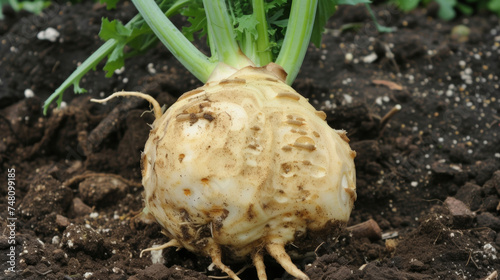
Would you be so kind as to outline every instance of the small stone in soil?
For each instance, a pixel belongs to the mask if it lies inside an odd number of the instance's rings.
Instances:
[[[465,185],[460,188],[455,196],[456,198],[460,200],[464,203],[469,206],[472,211],[478,210],[481,205],[482,201],[481,192],[481,187],[477,185],[470,183],[466,183]]]
[[[447,197],[444,203],[445,205],[448,209],[453,218],[453,222],[455,226],[462,227],[467,227],[472,221],[475,215],[474,214],[469,208],[467,205],[466,205],[461,201],[453,197]]]
[[[86,179],[79,184],[79,190],[82,200],[92,206],[100,206],[109,205],[124,197],[126,193],[128,185],[118,179],[114,178],[110,176],[99,176],[97,177],[91,177]]]
[[[82,225],[76,225],[70,224],[66,229],[63,234],[62,244],[64,246],[72,251],[82,251],[93,257],[101,258],[106,256],[108,250],[104,245],[104,240],[103,236],[93,229],[86,227]]]
[[[61,215],[57,214],[56,217],[56,224],[61,227],[66,227],[70,224],[69,219]]]
[[[483,188],[488,189],[495,189],[498,195],[500,195],[500,170],[497,170],[492,176],[483,186]]]
[[[91,213],[92,212],[92,208],[84,203],[81,199],[77,197],[78,198],[74,198],[71,205],[69,213],[71,214],[70,216],[74,217],[78,217],[87,215]]]
[[[480,227],[485,227],[490,228],[498,232],[500,229],[500,218],[499,218],[488,212],[480,213],[477,217],[477,226]]]

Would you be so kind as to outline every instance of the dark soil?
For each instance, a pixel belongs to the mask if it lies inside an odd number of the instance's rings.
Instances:
[[[294,87],[327,114],[331,127],[346,129],[353,148],[357,151],[357,200],[349,226],[374,219],[383,231],[383,239],[355,237],[347,230],[326,240],[314,240],[318,246],[314,252],[294,254],[295,263],[313,279],[484,279],[500,269],[500,105],[500,23],[497,17],[484,13],[447,22],[437,19],[435,6],[404,14],[388,6],[376,6],[376,13],[385,25],[398,27],[396,32],[381,34],[376,31],[365,9],[361,7],[342,7],[331,22],[320,49],[311,48]],[[6,19],[0,22],[0,155],[1,271],[8,269],[12,247],[15,255],[15,272],[0,277],[12,279],[202,279],[223,273],[208,270],[211,261],[183,250],[167,249],[154,256],[148,252],[140,259],[140,250],[167,242],[158,225],[145,223],[133,218],[143,208],[140,169],[140,153],[147,138],[153,115],[143,114],[148,103],[127,99],[111,102],[106,106],[90,103],[88,98],[104,96],[121,89],[138,90],[151,94],[163,104],[172,104],[180,94],[201,85],[160,45],[142,57],[130,60],[121,74],[105,80],[103,71],[89,73],[81,83],[90,93],[79,96],[66,93],[66,107],[43,116],[40,109],[43,101],[101,43],[97,36],[102,16],[129,20],[135,12],[131,3],[124,1],[114,13],[97,4],[55,4],[39,16],[6,10]],[[277,263],[266,258],[269,279],[291,279]],[[54,42],[37,39],[37,33],[49,27],[57,29],[61,36]],[[8,177],[15,177],[15,202],[9,214]],[[470,35],[455,35],[457,25],[470,27]],[[249,268],[242,275],[242,279],[256,279],[255,268]],[[388,119],[383,117],[399,103],[403,109]],[[247,265],[224,260],[236,271]],[[360,23],[357,29],[338,30],[352,22]],[[25,89],[33,90],[35,97],[25,98]]]

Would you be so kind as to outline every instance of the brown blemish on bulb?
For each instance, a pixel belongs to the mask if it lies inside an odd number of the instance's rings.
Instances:
[[[297,138],[294,144],[293,145],[294,147],[311,151],[313,151],[316,149],[315,142],[313,139],[307,136],[302,136],[298,138]]]
[[[256,215],[253,208],[253,204],[250,204],[247,210],[246,215],[246,216],[249,221],[253,219]]]
[[[210,122],[214,120],[215,118],[209,113],[205,113],[202,115],[204,116],[202,117]]]
[[[307,131],[304,130],[299,128],[297,129],[294,128],[292,129],[291,130],[292,133],[297,133],[301,135],[307,135]]]
[[[180,154],[178,158],[180,163],[182,163],[183,159],[185,158],[185,154]]]
[[[276,96],[276,98],[285,98],[293,100],[298,101],[300,100],[300,96],[296,94],[289,92],[284,92],[282,93],[278,93]]]
[[[305,124],[304,122],[292,119],[288,119],[287,121],[286,119],[286,123],[292,125],[301,126]]]
[[[189,91],[181,95],[178,99],[178,101],[179,101],[186,98],[194,95],[204,91],[205,90],[199,89],[194,89],[196,90]]]
[[[283,145],[282,150],[287,152],[292,150],[292,146],[290,145],[285,145],[287,146],[284,146]]]
[[[282,173],[288,174],[291,171],[292,167],[289,163],[285,163],[281,164],[281,167]]]
[[[350,140],[347,136],[347,132],[342,130],[343,131],[337,131],[337,132],[341,138],[342,139],[346,142],[349,143],[350,141]]]
[[[190,119],[191,118],[191,114],[186,113],[182,113],[176,116],[176,118],[177,121],[185,121]]]
[[[208,185],[209,181],[209,179],[207,178],[202,178],[201,181],[204,185]]]
[[[344,188],[344,189],[348,194],[350,197],[351,201],[354,201],[352,202],[356,201],[357,197],[357,195],[355,191],[356,190],[354,190],[350,188]]]
[[[320,135],[317,131],[313,131],[313,135],[318,138],[320,137]]]
[[[145,176],[147,172],[147,155],[144,153],[143,152],[141,158],[140,162],[141,172],[142,177],[146,177]]]
[[[184,195],[186,196],[190,196],[191,194],[191,190],[189,189],[183,189]]]
[[[324,111],[316,111],[315,114],[323,120],[326,120],[327,115],[326,114]]]
[[[246,80],[244,79],[234,78],[236,79],[225,79],[220,81],[219,84],[219,85],[232,84],[245,84],[246,82]]]
[[[349,153],[352,159],[353,158],[354,159],[357,155],[358,154],[354,151],[352,149]]]

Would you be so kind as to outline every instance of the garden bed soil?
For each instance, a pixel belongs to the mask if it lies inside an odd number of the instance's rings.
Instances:
[[[289,245],[295,263],[312,279],[487,279],[495,279],[495,273],[500,270],[500,204],[500,21],[486,12],[445,22],[436,18],[436,6],[404,14],[390,6],[380,5],[374,8],[382,24],[398,28],[394,33],[378,33],[363,6],[342,7],[329,24],[320,49],[311,47],[294,86],[318,109],[326,112],[328,123],[334,128],[347,130],[352,148],[356,150],[357,188],[358,198],[348,226],[373,219],[382,230],[383,239],[355,236],[348,230],[324,240],[308,240],[317,248],[309,253]],[[54,4],[39,16],[5,10],[6,18],[0,22],[0,155],[1,271],[9,269],[10,241],[15,240],[15,273],[2,274],[1,279],[206,279],[224,274],[217,270],[209,271],[210,259],[183,250],[167,249],[140,257],[141,250],[168,242],[158,225],[133,218],[143,208],[140,166],[140,156],[153,119],[146,102],[130,98],[110,102],[105,106],[88,102],[90,98],[106,96],[117,90],[138,90],[152,95],[163,104],[171,104],[184,92],[201,85],[160,44],[143,56],[129,60],[123,72],[105,80],[103,71],[90,72],[81,82],[89,94],[73,95],[69,89],[64,98],[66,106],[60,109],[51,108],[47,116],[42,115],[41,104],[79,64],[102,43],[97,36],[102,16],[127,20],[136,13],[130,2],[122,2],[116,11],[108,11],[101,5],[84,2],[79,4]],[[277,263],[266,258],[268,279],[291,279]],[[15,175],[15,210],[9,213],[8,178]],[[49,27],[56,29],[60,35],[54,42],[38,39],[37,34]],[[251,266],[240,275],[244,279],[256,279],[255,269]],[[237,263],[224,259],[236,271],[251,263]],[[458,32],[457,26],[467,26],[471,33]],[[402,109],[391,117],[387,114],[399,105]]]

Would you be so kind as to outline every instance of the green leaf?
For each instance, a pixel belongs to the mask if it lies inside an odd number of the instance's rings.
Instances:
[[[471,6],[464,4],[461,3],[457,3],[456,8],[462,13],[466,15],[471,15],[474,11],[474,10]]]
[[[456,0],[435,0],[440,6],[438,13],[439,18],[443,19],[444,20],[449,20],[453,19],[456,15],[454,8],[456,6],[457,2]]]
[[[118,0],[100,0],[99,2],[102,4],[106,4],[107,11],[108,10],[115,9],[117,4],[120,1]]]
[[[104,40],[114,39],[118,41],[124,40],[132,34],[132,29],[125,27],[122,23],[117,20],[110,21],[106,18],[102,19],[101,29],[99,33],[99,37]]]
[[[183,27],[182,32],[190,41],[194,41],[194,34],[199,33],[199,37],[206,35],[208,31],[207,28],[207,20],[205,12],[202,5],[201,1],[195,1],[189,6],[181,11],[182,15],[187,17],[187,20],[192,24],[188,27]]]
[[[244,34],[248,33],[251,34],[252,38],[256,40],[258,36],[256,28],[257,24],[259,23],[256,18],[252,15],[244,15],[240,17],[235,30],[237,33],[237,38],[244,36]]]
[[[493,12],[495,12],[500,18],[500,0],[490,0],[488,3],[488,9]]]
[[[336,1],[328,0],[319,0],[314,24],[313,29],[311,36],[311,42],[317,46],[315,47],[320,47],[322,35],[324,31],[324,27],[329,18],[335,13],[336,9]]]
[[[415,9],[418,5],[420,1],[421,0],[394,0],[395,4],[402,10],[406,12]]]
[[[132,47],[143,49],[144,45],[150,42],[149,37],[152,32],[150,28],[145,24],[139,24],[133,27],[128,27],[124,25],[119,21],[116,20],[110,21],[106,18],[103,18],[101,28],[99,35],[100,38],[107,41],[113,39],[117,42],[114,48],[108,56],[106,64],[103,68],[106,72],[106,77],[111,77],[115,70],[122,68],[124,66],[125,58],[124,50],[126,45],[130,42],[133,41]],[[139,40],[133,40],[137,38]]]
[[[371,1],[369,0],[337,0],[337,5],[349,5],[366,4],[371,3]]]
[[[87,89],[81,88],[79,84],[80,80],[78,79],[79,80],[75,80],[73,84],[74,88],[74,92],[78,94],[86,93],[88,91],[86,90]],[[61,94],[57,102],[59,108],[62,101],[62,97],[63,95]]]

